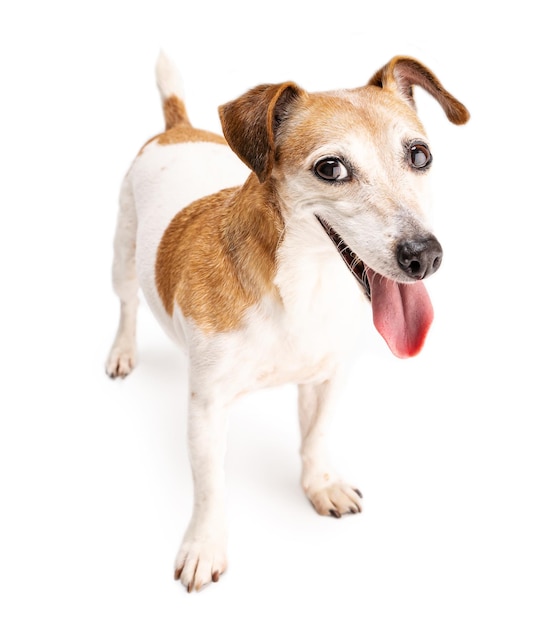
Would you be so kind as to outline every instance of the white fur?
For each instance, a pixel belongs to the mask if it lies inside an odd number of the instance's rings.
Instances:
[[[176,67],[168,57],[161,51],[157,60],[155,72],[157,85],[162,101],[164,101],[171,96],[174,95],[180,99],[184,99],[184,89],[181,77]]]

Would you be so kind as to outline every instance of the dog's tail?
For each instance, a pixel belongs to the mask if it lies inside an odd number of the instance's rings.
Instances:
[[[163,110],[165,119],[166,129],[167,130],[177,125],[186,125],[191,126],[184,102],[184,93],[181,76],[175,64],[161,50],[156,65],[156,80],[162,101]]]

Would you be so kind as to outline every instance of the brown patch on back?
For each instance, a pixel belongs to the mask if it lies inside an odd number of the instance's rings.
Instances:
[[[219,135],[205,130],[196,129],[190,126],[183,126],[179,125],[170,129],[158,136],[158,143],[163,144],[168,144],[188,142],[211,142],[223,144],[226,144],[225,139]]]
[[[163,102],[163,109],[166,125],[166,131],[157,136],[159,144],[168,144],[188,142],[211,142],[225,144],[226,142],[223,137],[211,132],[194,128],[189,119],[184,102],[177,95],[172,95]]]
[[[163,101],[163,109],[166,127],[166,131],[154,136],[143,145],[140,151],[140,154],[146,146],[155,141],[162,145],[192,142],[209,142],[221,144],[227,144],[224,138],[219,135],[209,131],[197,129],[191,125],[184,102],[177,95],[172,95]]]
[[[155,271],[157,289],[166,311],[172,316],[176,302],[185,316],[194,320],[200,329],[206,332],[224,332],[238,327],[246,310],[275,289],[273,281],[276,271],[276,253],[283,228],[283,222],[270,187],[262,187],[252,174],[243,187],[227,189],[192,203],[175,216],[163,236],[158,250]]]
[[[224,138],[212,132],[198,129],[189,126],[177,125],[166,131],[149,139],[141,148],[140,155],[146,146],[155,141],[161,145],[165,145],[178,143],[199,142],[209,142],[221,144],[227,144]]]

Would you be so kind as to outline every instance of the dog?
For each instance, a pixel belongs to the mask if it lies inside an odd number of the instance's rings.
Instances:
[[[434,313],[423,281],[441,265],[442,248],[429,226],[427,189],[432,157],[426,133],[416,113],[412,87],[420,86],[438,101],[451,123],[464,124],[470,116],[466,108],[444,88],[433,72],[413,57],[395,56],[362,87],[311,94],[293,82],[260,85],[218,108],[224,137],[191,126],[185,105],[181,79],[175,64],[161,52],[155,70],[165,118],[165,130],[144,144],[122,182],[114,246],[113,287],[120,300],[120,319],[117,334],[105,365],[111,378],[128,376],[136,363],[136,318],[139,288],[166,333],[187,351],[189,362],[188,442],[194,485],[193,513],[175,561],[174,576],[191,592],[219,579],[227,567],[224,460],[226,444],[226,412],[238,397],[257,388],[293,383],[298,387],[303,491],[319,514],[337,517],[362,511],[362,492],[336,474],[326,452],[325,429],[364,315],[372,310],[373,323],[397,358],[412,357],[422,349]]]

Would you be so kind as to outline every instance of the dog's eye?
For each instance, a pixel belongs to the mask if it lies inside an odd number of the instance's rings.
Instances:
[[[320,178],[326,181],[340,181],[349,179],[350,175],[349,171],[340,159],[333,157],[327,157],[317,162],[314,167],[314,173]]]
[[[430,151],[427,145],[422,143],[416,143],[410,146],[409,153],[410,161],[412,166],[417,169],[423,169],[429,166],[432,160],[432,156]]]

